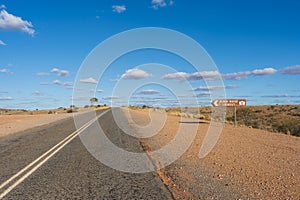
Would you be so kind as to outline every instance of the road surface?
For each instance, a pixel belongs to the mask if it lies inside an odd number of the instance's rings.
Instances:
[[[122,110],[117,110],[117,117],[113,118],[111,110],[97,111],[98,118],[93,117],[90,112],[80,114],[81,118],[76,123],[78,129],[76,129],[73,118],[63,120],[6,137],[0,138],[0,198],[7,199],[177,199],[290,199],[300,199],[299,183],[299,166],[300,138],[244,127],[234,127],[226,124],[220,137],[212,152],[203,159],[199,159],[198,153],[211,123],[204,122],[194,119],[169,116],[160,132],[150,138],[137,138],[140,129],[131,128],[135,134],[131,136],[123,132],[125,124],[132,128],[133,123],[143,126],[147,125],[150,121],[148,112],[131,110],[131,120]],[[106,166],[96,159],[88,152],[94,150],[89,146],[87,150],[80,139],[95,135],[96,120],[98,121],[110,142],[119,147],[130,152],[146,152],[149,159],[158,164],[165,160],[154,156],[151,152],[162,148],[176,137],[178,127],[183,126],[185,136],[192,133],[190,128],[199,125],[196,136],[188,150],[174,162],[167,166],[154,172],[137,174],[121,172]],[[120,161],[129,160],[111,151],[105,152],[107,141],[101,138],[100,142],[93,139],[91,143],[100,144],[102,140],[102,150],[95,151],[97,155]],[[139,163],[129,159],[131,168]],[[175,152],[169,151],[167,157]],[[143,133],[149,133],[147,127]]]
[[[77,134],[84,134],[93,124],[85,126],[83,131],[80,133],[76,131],[73,118],[63,120],[47,125],[31,129],[18,134],[0,139],[0,198],[7,199],[173,199],[169,191],[155,172],[139,174],[126,173],[114,170],[104,165],[89,154]],[[108,135],[110,140],[120,147],[133,150],[131,151],[142,151],[140,144],[135,138],[123,133],[114,122],[111,111],[97,111],[97,115],[101,115],[98,120],[106,135]]]

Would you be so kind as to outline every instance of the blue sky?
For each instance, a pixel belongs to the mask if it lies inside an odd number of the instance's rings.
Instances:
[[[194,39],[206,50],[216,64],[224,82],[224,86],[227,98],[247,98],[249,105],[274,104],[300,104],[299,80],[300,76],[300,17],[299,13],[300,5],[298,0],[276,1],[267,0],[259,1],[204,1],[162,0],[118,1],[114,0],[92,1],[18,1],[0,0],[0,108],[43,109],[61,107],[69,107],[72,103],[72,97],[76,75],[83,61],[97,45],[115,34],[131,29],[145,27],[159,27],[171,29],[178,31]],[[133,84],[137,81],[154,78],[153,71],[156,66],[141,69],[136,67],[146,63],[159,63],[172,67],[175,71],[171,73],[161,74],[161,79],[174,85],[182,85],[182,79],[187,80],[191,84],[192,90],[181,91],[183,97],[188,98],[192,95],[197,98],[199,105],[210,105],[210,94],[203,80],[204,72],[196,73],[186,61],[170,53],[151,49],[129,53],[121,57],[111,65],[100,80],[94,80],[86,76],[85,84],[89,85],[95,90],[88,92],[79,104],[89,104],[88,99],[94,95],[100,100],[99,104],[109,103],[112,98],[120,104],[126,103],[123,95],[113,93],[116,84],[121,80],[128,84]],[[156,84],[149,84],[140,87],[132,93],[130,104],[153,104],[165,106],[176,106],[176,97],[169,89]],[[215,91],[219,88],[210,88]]]

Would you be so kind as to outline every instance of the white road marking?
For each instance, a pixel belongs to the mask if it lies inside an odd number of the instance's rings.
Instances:
[[[75,138],[83,131],[92,124],[98,119],[110,110],[107,110],[105,111],[95,118],[91,120],[84,125],[82,127],[75,131],[49,150],[38,158],[29,164],[13,176],[6,181],[0,185],[0,190],[19,176],[31,167],[37,163],[39,163],[38,164],[20,178],[13,184],[0,194],[0,199],[1,199],[22,182],[33,173],[46,162],[58,152]],[[39,161],[44,158],[45,159],[40,162]],[[51,152],[52,152],[49,156],[48,154]],[[57,149],[54,151],[52,150]],[[48,155],[47,157],[44,156]]]
[[[16,174],[10,178],[0,185],[0,190],[4,187],[10,182],[13,180],[28,169],[35,164],[44,157],[59,146],[75,134],[87,125],[90,122],[88,122],[79,129],[74,132],[68,136],[63,140],[54,146],[49,150],[32,162],[25,167]]]

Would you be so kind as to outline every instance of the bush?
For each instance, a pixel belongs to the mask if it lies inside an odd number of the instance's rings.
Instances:
[[[287,134],[290,134],[294,136],[300,136],[300,124],[298,120],[296,119],[288,119],[283,121],[279,124],[275,124],[274,123],[273,128],[275,131]]]
[[[54,113],[50,110],[49,112],[48,110],[48,114],[52,114]]]
[[[259,125],[257,121],[254,121],[252,125],[252,128],[254,128],[258,129],[259,127]]]
[[[255,115],[252,110],[253,109],[249,108],[245,107],[246,108],[241,108],[237,109],[237,114],[236,112],[237,117],[237,121],[240,121],[244,123],[245,125],[250,126],[252,125],[253,120],[257,119],[256,118]]]
[[[300,117],[300,113],[288,113],[288,115],[299,117]]]

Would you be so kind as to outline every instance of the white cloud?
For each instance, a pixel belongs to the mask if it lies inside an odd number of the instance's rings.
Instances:
[[[227,89],[231,89],[238,88],[238,86],[234,85],[229,85],[227,86],[208,86],[204,87],[206,86],[201,86],[197,88],[193,89],[193,91],[207,91],[216,90]]]
[[[200,72],[196,72],[191,74],[183,72],[179,72],[168,74],[162,77],[164,79],[177,79],[178,81],[191,80],[203,80],[201,79],[211,80],[216,79],[221,76],[220,75],[218,72],[219,71],[204,71]]]
[[[165,0],[152,0],[151,2],[153,10],[154,9],[156,9],[167,6],[167,4]]]
[[[201,72],[196,72],[192,74],[189,76],[189,80],[198,80],[205,79],[207,80],[218,79],[219,76],[220,78],[220,75],[218,71],[203,71]]]
[[[194,96],[199,97],[206,97],[211,95],[211,93],[209,92],[204,92],[197,94]]]
[[[0,9],[6,9],[6,6],[2,4],[1,6],[0,4]]]
[[[60,71],[58,68],[52,68],[50,72],[57,73]]]
[[[151,75],[144,71],[140,69],[136,68],[132,69],[130,69],[125,72],[121,77],[121,78],[126,79],[141,79],[146,78],[151,76]]]
[[[104,99],[102,100],[107,100],[120,99],[120,97],[116,96],[107,96],[102,98]]]
[[[59,80],[55,80],[54,79],[53,84],[67,86],[71,86],[74,84],[71,82],[62,82]],[[47,83],[47,82],[46,81],[46,83]]]
[[[99,89],[95,91],[101,93],[105,91],[100,89]]]
[[[13,98],[11,97],[0,97],[0,100],[13,100]]]
[[[173,73],[167,74],[161,78],[166,79],[175,79],[183,81],[184,80],[189,79],[187,78],[191,75],[190,74],[183,72],[175,72],[177,73]]]
[[[204,80],[202,79],[209,80],[216,80],[221,78],[224,80],[240,80],[246,78],[251,75],[258,76],[262,76],[271,75],[277,72],[277,70],[272,68],[265,68],[263,69],[256,69],[252,71],[237,72],[225,74],[221,74],[220,75],[218,71],[206,71],[191,73],[191,74],[183,72],[179,72],[168,74],[162,77],[164,79],[175,79],[179,81],[190,80]]]
[[[0,41],[0,45],[5,46],[6,45],[1,39]]]
[[[280,95],[276,94],[277,95],[265,95],[260,97],[269,98],[285,98],[290,96],[288,94],[284,94]]]
[[[169,0],[168,2],[165,0],[153,0],[151,1],[152,7],[152,8],[156,10],[160,8],[168,6],[172,6],[174,3],[174,1],[173,0]]]
[[[80,82],[85,83],[94,84],[98,84],[98,80],[97,82],[94,78],[90,77],[85,79],[80,79]]]
[[[43,72],[39,72],[38,71],[37,76],[48,76],[49,74],[50,73]]]
[[[41,92],[37,90],[35,91],[31,94],[38,96],[42,95],[41,94]]]
[[[121,13],[126,11],[126,6],[124,5],[113,5],[112,8],[113,8],[113,12]]]
[[[245,71],[247,72],[237,72],[225,74],[222,74],[222,78],[225,80],[239,80],[243,79],[248,78],[248,76],[252,73],[249,71]]]
[[[262,76],[271,75],[277,72],[277,70],[273,68],[266,68],[262,69],[256,69],[252,71],[252,74],[256,76]]]
[[[228,85],[224,87],[227,89],[232,89],[239,88],[239,86],[235,85]]]
[[[153,94],[158,94],[159,92],[159,91],[151,89],[147,90],[144,90],[137,93],[138,94],[143,94],[147,95],[150,94],[148,95]]]
[[[63,82],[63,85],[66,86],[73,86],[73,83],[71,82]]]
[[[24,20],[20,17],[15,16],[9,13],[5,10],[1,10],[0,15],[0,28],[4,30],[21,31],[33,36],[35,32],[35,31],[31,22]]]
[[[49,71],[53,73],[57,73],[57,76],[68,76],[69,75],[69,71],[65,70],[61,70],[57,68],[53,68]]]
[[[249,75],[260,76],[264,76],[271,75],[277,72],[277,70],[273,68],[266,68],[262,69],[256,69],[252,71],[238,72],[226,74],[223,74],[222,77],[225,80],[242,80],[240,79],[248,78]]]
[[[282,73],[288,75],[293,75],[300,74],[300,65],[294,65],[296,66],[292,66],[286,67],[282,69]]]
[[[223,74],[222,77],[224,80],[240,80],[248,77],[251,73],[250,71],[247,71],[243,72],[237,72],[233,73]]]
[[[50,85],[52,83],[48,82],[40,82],[40,85]]]
[[[65,76],[69,75],[69,71],[65,70],[61,70],[58,72],[58,76]]]
[[[9,73],[9,70],[7,69],[0,69],[0,73]]]
[[[62,82],[58,80],[55,80],[54,79],[53,84],[62,85]]]

